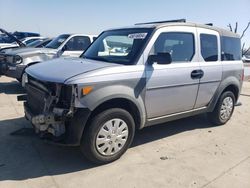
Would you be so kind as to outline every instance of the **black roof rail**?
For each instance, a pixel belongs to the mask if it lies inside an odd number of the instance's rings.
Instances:
[[[150,24],[155,24],[164,23],[179,22],[184,22],[185,24],[186,20],[187,19],[175,19],[177,20],[172,20],[160,21],[150,22],[140,23],[136,23],[135,25]]]
[[[207,23],[204,25],[213,26],[213,23]]]

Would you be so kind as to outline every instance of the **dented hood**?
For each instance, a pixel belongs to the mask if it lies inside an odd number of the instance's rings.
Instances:
[[[26,69],[26,73],[38,80],[49,82],[63,83],[67,80],[75,76],[88,72],[107,67],[111,66],[115,66],[115,64],[108,63],[97,61],[80,58],[58,58],[56,59],[55,59],[36,64],[31,66]]]
[[[32,48],[24,47],[26,48],[21,48],[7,49],[3,51],[5,54],[12,55],[18,55],[24,57],[32,56],[38,54],[49,54],[51,53],[56,54],[57,50],[48,48]]]

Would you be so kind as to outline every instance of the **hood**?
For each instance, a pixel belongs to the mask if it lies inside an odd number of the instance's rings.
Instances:
[[[75,76],[88,72],[107,67],[113,66],[117,66],[118,65],[114,64],[103,62],[78,58],[58,58],[56,59],[55,59],[36,64],[31,66],[26,69],[26,73],[38,80],[49,82],[63,83],[67,80]]]
[[[0,43],[0,49],[11,47],[19,46],[17,44],[7,43]]]
[[[26,47],[24,48],[15,48],[3,50],[4,53],[10,55],[18,55],[23,57],[32,55],[37,54],[42,54],[55,53],[58,51],[54,49],[44,48],[30,48]]]

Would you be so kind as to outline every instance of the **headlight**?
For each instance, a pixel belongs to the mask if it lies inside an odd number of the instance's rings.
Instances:
[[[14,55],[13,62],[13,63],[17,64],[21,64],[22,62],[22,57],[18,56],[17,54],[15,57]]]
[[[8,55],[6,57],[6,62],[8,63],[12,63],[10,64],[14,63],[14,56]]]
[[[27,73],[23,73],[22,78],[22,87],[26,88],[25,87],[26,83],[28,83],[28,77]]]
[[[5,58],[7,63],[14,64],[21,64],[23,59],[21,59],[23,58],[17,55],[13,56],[14,55],[6,55]]]

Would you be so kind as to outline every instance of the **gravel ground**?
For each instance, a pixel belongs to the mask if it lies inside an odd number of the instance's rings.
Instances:
[[[132,146],[121,159],[108,165],[98,166],[93,165],[84,159],[77,148],[63,147],[48,144],[38,138],[34,133],[29,123],[23,117],[23,107],[22,103],[16,101],[16,96],[24,92],[18,83],[11,79],[4,77],[0,77],[0,84],[0,188],[53,188],[88,187],[130,188],[140,187],[144,188],[161,187],[224,187],[229,188],[231,187],[250,188],[250,122],[249,118],[250,112],[250,82],[244,82],[242,93],[240,97],[241,106],[237,106],[231,120],[224,126],[213,127],[206,119],[204,115],[201,115],[147,128],[136,133],[135,139]]]

